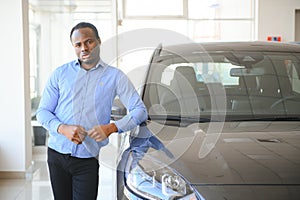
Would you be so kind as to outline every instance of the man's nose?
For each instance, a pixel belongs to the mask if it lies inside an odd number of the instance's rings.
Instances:
[[[87,50],[87,48],[88,48],[86,44],[82,44],[81,49],[82,52]]]

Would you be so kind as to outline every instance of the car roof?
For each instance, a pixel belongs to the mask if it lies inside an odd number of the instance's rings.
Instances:
[[[163,46],[162,49],[171,52],[175,52],[180,54],[183,55],[191,54],[197,52],[203,52],[226,51],[235,51],[242,52],[240,51],[261,52],[285,52],[300,53],[300,45],[296,44],[280,42],[273,42],[255,41],[252,41],[248,42],[212,42],[194,43],[180,44],[169,46]],[[161,56],[168,53],[161,52]]]

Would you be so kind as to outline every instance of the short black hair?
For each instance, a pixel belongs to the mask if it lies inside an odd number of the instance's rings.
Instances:
[[[88,28],[92,29],[92,30],[94,33],[97,39],[100,39],[97,28],[92,24],[87,22],[81,22],[79,23],[73,27],[70,33],[70,40],[72,40],[72,35],[74,31],[82,28]]]

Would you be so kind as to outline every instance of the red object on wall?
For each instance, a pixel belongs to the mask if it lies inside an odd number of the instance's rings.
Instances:
[[[267,41],[274,41],[281,42],[281,36],[268,36],[267,39]]]

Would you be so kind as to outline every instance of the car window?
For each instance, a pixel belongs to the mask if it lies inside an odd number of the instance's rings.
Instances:
[[[287,66],[288,75],[289,79],[291,82],[293,91],[297,93],[300,93],[300,85],[299,72],[300,74],[299,70],[299,66],[297,69],[295,63],[292,63],[289,59]]]
[[[238,77],[234,77],[230,76],[230,70],[233,68],[238,68],[238,66],[233,65],[229,63],[176,63],[178,64],[173,64],[166,67],[163,71],[161,79],[161,83],[163,84],[170,85],[172,79],[173,79],[174,75],[174,71],[176,71],[176,68],[182,66],[188,66],[194,69],[195,76],[198,82],[209,83],[216,83],[218,82],[223,84],[224,85],[238,85]]]
[[[159,65],[153,65],[150,71],[149,80],[152,83],[146,87],[146,95],[152,96],[144,99],[147,107],[152,109],[150,111],[156,115],[197,116],[209,116],[216,111],[226,113],[227,119],[236,119],[240,116],[245,116],[248,118],[255,118],[262,115],[267,116],[296,115],[300,115],[300,83],[299,76],[300,72],[298,55],[290,53],[270,52],[244,52],[240,53],[230,52],[211,52],[206,54],[185,56],[184,59],[179,57],[172,56],[161,59]],[[220,99],[224,99],[224,106],[218,106]]]

